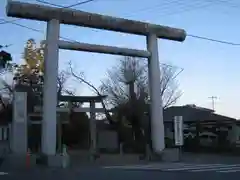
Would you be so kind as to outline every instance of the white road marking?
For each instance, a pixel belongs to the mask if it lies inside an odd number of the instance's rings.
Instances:
[[[203,165],[192,165],[187,167],[179,168],[174,168],[166,169],[164,170],[171,171],[176,171],[191,170],[191,172],[197,172],[206,171],[212,169],[213,171],[221,168],[232,167],[239,167],[240,165],[240,164],[228,165],[224,164],[226,165],[222,164],[207,164]]]
[[[184,165],[184,163],[160,163],[162,164],[158,163],[151,163],[153,164],[141,165],[128,165],[112,166],[104,166],[103,168],[111,169],[115,168],[113,169],[131,169],[129,168],[133,169],[142,168],[140,169],[144,168],[148,168],[157,167],[159,168],[164,167],[169,167],[169,168],[173,166],[173,164],[176,165]]]
[[[240,171],[240,167],[237,168],[239,169],[233,169],[220,171],[218,172],[225,173],[238,172]]]
[[[236,169],[240,168],[239,166],[229,166],[227,167],[226,165],[225,167],[211,168],[211,167],[208,169],[203,169],[191,170],[191,172],[196,172],[211,171],[218,171],[218,172],[222,170],[232,170],[238,168]]]
[[[239,172],[240,170],[240,164],[199,164],[181,163],[157,163],[153,164],[143,165],[121,166],[112,166],[102,167],[105,168],[117,169],[140,170],[150,170],[169,171],[179,171],[198,172],[211,172],[209,171],[216,172],[228,173],[235,172]]]
[[[173,168],[167,168],[163,170],[171,171],[175,171],[188,170],[194,169],[205,168],[223,166],[225,165],[219,164],[203,164],[197,165],[192,164],[188,165],[185,165],[181,167]]]
[[[6,172],[0,172],[0,175],[8,175],[8,173]]]

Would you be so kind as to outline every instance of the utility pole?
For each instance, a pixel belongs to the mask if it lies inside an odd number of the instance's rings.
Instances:
[[[210,96],[212,97],[207,97],[211,99],[212,103],[212,110],[215,111],[215,100],[218,98],[215,96]]]

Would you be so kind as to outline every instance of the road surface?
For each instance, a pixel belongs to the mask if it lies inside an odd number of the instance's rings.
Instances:
[[[157,180],[161,179],[162,180],[203,180],[207,178],[211,178],[211,180],[222,180],[237,179],[240,175],[240,164],[195,164],[173,163],[168,163],[164,164],[155,164],[136,166],[124,166],[92,167],[82,167],[78,169],[52,170],[54,169],[38,169],[19,171],[9,171],[4,173],[0,173],[0,180],[17,180],[21,179],[30,180],[50,180],[54,179],[63,180],[104,180],[108,179],[119,180],[124,180],[128,179],[135,180],[147,180],[145,179]]]

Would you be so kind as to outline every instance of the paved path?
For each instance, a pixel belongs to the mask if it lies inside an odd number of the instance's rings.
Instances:
[[[229,173],[234,173],[239,172],[240,174],[240,164],[206,164],[186,163],[153,163],[155,164],[142,165],[122,166],[107,166],[102,168],[107,169],[115,169],[134,170],[139,170],[141,171],[146,170],[150,171],[150,170],[170,172],[203,172],[210,172]]]

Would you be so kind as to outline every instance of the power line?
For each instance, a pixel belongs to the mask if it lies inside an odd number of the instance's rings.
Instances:
[[[20,27],[25,28],[29,30],[35,31],[36,32],[43,33],[45,32],[38,29],[33,28],[23,25],[22,25],[18,23],[12,22],[8,22],[15,25],[16,25]],[[62,37],[60,36],[61,39],[65,39],[65,40],[73,42],[77,42],[78,44],[78,41],[74,40],[64,37]],[[179,68],[179,67],[163,63],[160,64],[171,67]],[[13,44],[6,46],[1,46],[0,44],[0,48],[7,47],[11,46]],[[179,74],[184,70],[182,67],[180,71],[178,74]],[[0,18],[0,20],[1,20],[5,21],[4,20]]]
[[[5,20],[1,18],[0,19],[4,22],[0,22],[0,26],[2,24],[6,24],[20,20],[20,19],[9,20]]]
[[[186,1],[182,0],[165,0],[148,7],[145,7],[129,14],[130,13],[126,13],[126,17],[131,16],[141,13],[141,14],[155,10],[158,16],[159,15],[162,17],[178,14],[187,12],[199,9],[205,9],[212,6],[224,5],[224,7],[239,8],[240,6],[240,4],[233,3],[226,0],[216,0],[218,1],[212,0],[197,0],[188,2],[187,0]]]
[[[37,32],[44,33],[43,31],[33,28],[31,28],[31,27],[20,24],[13,21],[8,21],[1,18],[0,19],[0,20],[4,21],[1,23],[10,24],[17,25],[17,26],[27,29]]]
[[[240,43],[235,43],[221,40],[205,37],[196,35],[188,34],[186,35],[193,38],[215,42],[225,44],[236,46],[240,46]],[[41,0],[35,0],[42,3],[43,3],[60,7],[65,8],[70,8],[74,6],[81,5],[79,4],[84,4],[90,2],[95,0],[88,0],[81,2],[79,2],[75,4],[65,7],[60,5],[58,5]],[[198,4],[200,5],[195,7],[196,9],[201,8],[207,7],[215,4],[216,2],[213,0],[205,0],[209,3],[205,4]],[[172,0],[174,1],[169,1],[164,3],[158,4],[162,6],[167,5],[171,5],[171,3],[177,4],[180,5],[185,5],[183,6],[187,5],[182,2],[177,1],[179,0]],[[193,9],[189,9],[189,5],[188,8],[183,9],[180,12],[192,10]],[[229,3],[229,2],[224,0],[220,0],[217,2],[224,3]],[[166,15],[169,15],[174,14],[172,13],[168,14]],[[151,10],[151,8],[150,8],[146,10]],[[195,6],[190,6],[193,7]],[[201,0],[200,2],[202,2]]]
[[[191,34],[187,34],[188,37],[190,37],[202,40],[214,42],[228,45],[236,46],[240,46],[240,43],[236,43],[222,40],[216,39],[211,38],[197,35]],[[8,23],[16,25],[20,27],[24,28],[37,32],[44,33],[43,31],[27,26],[14,22],[17,20],[14,20],[8,21],[0,18],[3,22],[0,23],[1,24],[6,24]],[[93,1],[95,0],[87,0],[85,1],[79,2],[72,5],[65,7],[67,6],[63,6],[51,3],[49,4],[63,8],[67,8],[75,6],[86,3]],[[72,42],[77,42],[76,40],[68,39],[70,38],[60,37],[61,38],[67,40],[74,41]],[[40,0],[35,0],[42,3],[48,4],[50,3]]]
[[[93,1],[97,1],[95,0],[87,0],[79,2],[76,3],[68,6],[64,6],[53,3],[48,2],[43,0],[36,0],[36,1],[41,3],[50,5],[62,8],[66,9],[74,7],[80,5],[86,4]]]
[[[76,3],[68,6],[64,6],[52,3],[42,0],[36,0],[36,2],[40,2],[41,3],[50,5],[62,8],[66,8],[66,9],[81,5],[89,3],[93,1],[96,1],[94,0],[87,0],[79,2]],[[10,23],[14,24],[12,22],[18,21],[22,19],[15,19],[13,20],[9,20],[11,21],[2,20],[5,22],[0,22],[0,26],[2,24],[6,24]],[[34,31],[36,31],[35,29]]]
[[[216,0],[218,1],[210,0],[206,0],[209,1],[214,1],[214,3],[216,3],[224,5],[225,8],[227,4],[228,7],[235,8],[239,8],[240,6],[240,4],[239,3],[235,3],[227,0]]]
[[[80,5],[86,4],[97,0],[87,0],[79,2],[73,4],[68,6],[64,6],[56,4],[51,3],[43,0],[35,0],[38,2],[45,4],[51,5],[62,8],[66,8],[66,9],[74,7]],[[1,18],[0,19],[1,20],[4,22],[0,22],[0,26],[2,24],[8,24],[8,23],[16,25],[20,27],[24,28],[37,32],[44,33],[44,31],[27,26],[14,22],[22,19],[19,19],[9,20],[5,20]],[[76,42],[75,40],[72,40],[68,38],[63,37],[59,37],[66,40],[68,40]]]
[[[13,24],[20,27],[30,30],[35,31],[33,32],[44,33],[44,31],[37,29],[27,26],[14,22],[9,22],[8,20],[8,23]],[[64,39],[70,41],[77,42],[77,41],[64,37],[60,36],[61,39]],[[2,20],[4,21],[2,22],[6,21],[0,18]]]
[[[208,4],[202,4],[202,0],[195,0],[193,4],[192,2],[191,4],[181,1],[179,3],[179,0],[167,0],[167,1],[159,3],[154,5],[154,7],[151,6],[146,8],[140,9],[139,12],[151,11],[154,9],[156,9],[161,12],[164,16],[169,15],[180,13],[186,11],[202,8],[206,6],[212,5],[212,4],[208,2]],[[82,5],[90,2],[97,1],[95,0],[87,0],[73,4],[68,6],[64,6],[53,3],[48,2],[43,0],[35,0],[38,2],[45,4],[50,5],[61,8],[70,8],[74,7],[78,5]],[[169,12],[171,5],[174,5],[177,9],[178,11],[173,13]],[[136,11],[134,14],[129,14],[126,16],[131,16],[137,13]],[[168,14],[164,14],[164,12],[166,13]],[[20,20],[22,19],[17,19]]]
[[[236,4],[225,0],[220,0],[216,1],[212,0],[208,0],[202,1],[195,0],[193,4],[190,4],[182,1],[176,0],[171,0],[163,2],[162,2],[146,8],[141,9],[133,14],[130,14],[130,17],[138,12],[144,13],[143,12],[151,11],[154,9],[156,9],[161,12],[161,16],[161,17],[166,16],[182,13],[187,12],[193,10],[200,9],[219,4],[224,4],[234,8],[239,8],[240,6],[240,4]],[[85,4],[97,0],[87,0],[79,2],[76,3],[68,6],[64,6],[53,3],[48,2],[43,0],[35,0],[38,2],[49,5],[55,6],[61,8],[71,8],[76,6]],[[172,6],[173,4],[176,9],[177,7],[177,11],[173,12],[169,12],[171,4]],[[0,25],[8,23],[9,22],[0,22]],[[14,22],[22,19],[16,19],[11,21]],[[207,4],[202,4],[202,2],[207,2]],[[163,13],[162,12],[165,12],[165,14]],[[160,9],[158,8],[161,7]]]
[[[210,38],[202,36],[195,35],[191,34],[187,34],[188,37],[190,37],[202,40],[214,42],[228,45],[236,46],[240,46],[240,43],[237,43],[226,41]],[[3,22],[4,24],[4,22],[16,25],[23,28],[31,30],[37,32],[44,33],[44,31],[27,26],[11,21],[6,21],[2,19],[1,19]],[[74,41],[72,42],[77,42],[76,40],[68,39],[70,38],[62,37],[60,35],[60,38],[67,40]]]
[[[170,1],[166,1],[158,3],[153,6],[148,7],[144,8],[130,14],[125,15],[128,16],[130,16],[141,13],[141,14],[147,12],[155,10],[153,9],[158,10],[155,12],[161,12],[157,15],[166,16],[176,14],[193,10],[200,9],[210,6],[214,5],[214,3],[212,2],[205,2],[201,0],[190,1],[191,3],[183,1],[175,0],[168,0]],[[170,11],[173,7],[174,5],[175,12]]]
[[[41,3],[50,5],[64,9],[68,9],[76,6],[86,4],[94,1],[98,1],[96,0],[87,0],[79,2],[76,3],[68,6],[64,6],[53,3],[48,2],[43,0],[36,0],[36,1]],[[97,32],[97,30],[91,29],[93,31]],[[61,38],[64,39],[66,38]]]
[[[187,34],[188,37],[197,38],[198,39],[210,41],[219,43],[224,44],[236,46],[240,46],[240,43],[237,43],[226,41],[215,39],[206,37],[194,35],[192,34]]]

